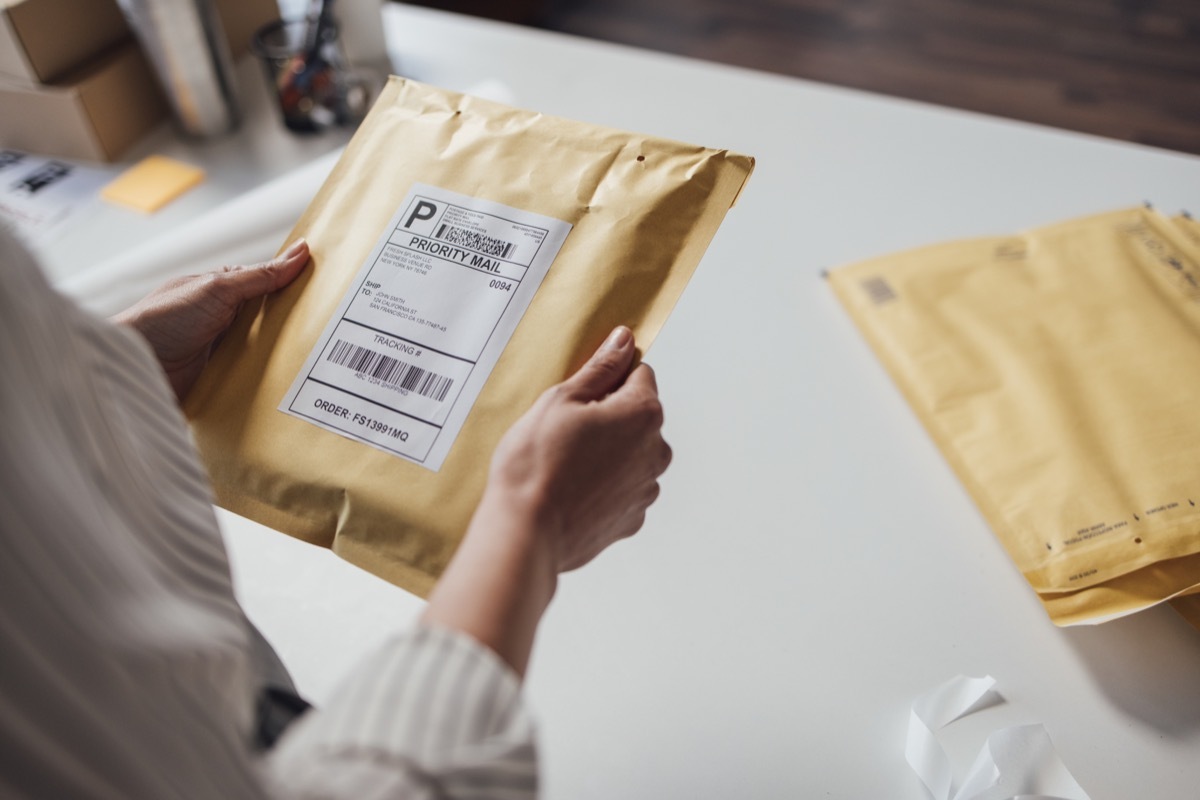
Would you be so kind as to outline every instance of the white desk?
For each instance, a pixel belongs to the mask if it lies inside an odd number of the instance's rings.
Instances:
[[[542,725],[545,797],[557,800],[695,798],[925,798],[902,756],[909,704],[917,694],[957,673],[995,675],[1007,703],[947,727],[942,741],[962,769],[993,728],[1033,721],[1045,723],[1063,759],[1094,800],[1195,798],[1200,779],[1200,636],[1163,608],[1094,629],[1056,630],[820,277],[822,268],[947,238],[999,233],[1151,200],[1164,210],[1200,209],[1200,159],[752,72],[397,6],[385,16],[401,73],[458,90],[496,77],[523,107],[753,154],[759,166],[739,204],[730,214],[648,359],[658,371],[675,459],[643,532],[563,581],[539,638],[527,691]],[[223,513],[243,602],[318,702],[358,656],[419,613],[420,601],[318,551]]]

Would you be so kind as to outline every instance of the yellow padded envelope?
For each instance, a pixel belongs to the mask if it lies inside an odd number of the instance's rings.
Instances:
[[[520,110],[393,77],[287,241],[308,239],[312,263],[294,284],[258,303],[247,303],[189,397],[186,408],[220,505],[337,554],[414,593],[426,594],[447,565],[485,488],[489,460],[499,438],[545,389],[573,373],[618,322],[629,325],[643,349],[652,342],[754,167],[750,157]],[[441,466],[426,460],[435,445],[444,447]],[[495,367],[482,365],[490,348]],[[540,264],[545,279],[530,278]],[[465,395],[472,380],[478,394]]]
[[[1172,220],[1138,207],[1047,227],[1021,235],[949,243],[844,267],[830,274],[833,288],[967,488],[1000,539],[1057,624],[1104,621],[1186,593],[1200,585],[1200,285],[1200,247],[1190,220]]]

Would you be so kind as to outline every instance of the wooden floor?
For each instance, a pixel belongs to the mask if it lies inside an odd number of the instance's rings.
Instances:
[[[549,29],[868,90],[1188,152],[1200,154],[1200,0],[550,0],[498,3],[463,0],[422,0],[427,4],[501,17]]]

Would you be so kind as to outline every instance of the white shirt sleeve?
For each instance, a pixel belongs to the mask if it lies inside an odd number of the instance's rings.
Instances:
[[[212,509],[209,489],[177,405],[145,342],[133,333],[87,315],[50,289],[28,253],[0,229],[0,560],[0,798],[307,798],[534,797],[537,789],[533,727],[522,705],[518,681],[494,655],[463,635],[425,628],[395,641],[360,667],[327,708],[306,712],[271,753],[253,750],[254,708],[258,693],[247,626],[233,593],[228,560]]]
[[[536,796],[537,780],[532,723],[523,707],[517,678],[495,655],[461,634],[438,628],[422,628],[412,635],[394,642],[359,667],[326,709],[308,713],[290,729],[268,759],[287,797],[312,798],[531,798]]]

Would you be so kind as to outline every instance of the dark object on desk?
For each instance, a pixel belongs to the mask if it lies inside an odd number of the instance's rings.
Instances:
[[[20,180],[14,187],[17,191],[23,191],[31,195],[36,193],[50,186],[69,175],[72,170],[71,165],[56,161],[50,161],[39,169]]]
[[[264,67],[268,81],[278,101],[285,127],[300,133],[316,133],[337,125],[353,125],[361,121],[369,106],[370,88],[367,80],[350,69],[341,50],[338,25],[329,15],[328,4],[320,15],[300,20],[278,20],[262,28],[255,36],[252,47]]]

